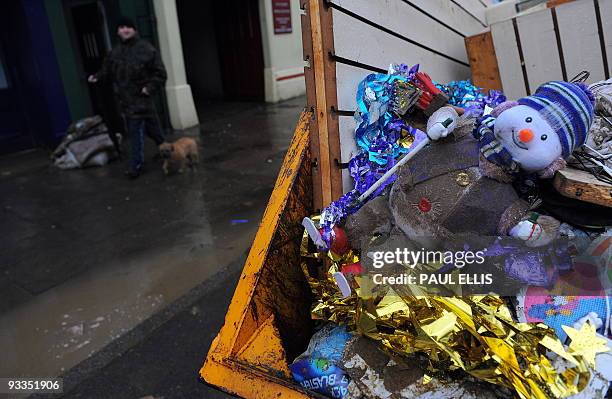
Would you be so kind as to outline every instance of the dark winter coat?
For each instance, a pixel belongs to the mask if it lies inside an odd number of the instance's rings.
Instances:
[[[136,36],[128,41],[122,42],[115,46],[105,60],[101,69],[96,75],[97,79],[110,81],[113,85],[115,96],[121,111],[126,117],[148,117],[154,115],[155,110],[153,101],[154,95],[165,83],[167,76],[165,68],[162,62],[158,51],[148,42]],[[148,89],[149,95],[142,94],[143,87]]]

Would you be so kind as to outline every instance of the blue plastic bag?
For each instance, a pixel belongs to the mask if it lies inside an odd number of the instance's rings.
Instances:
[[[341,361],[345,346],[352,334],[347,333],[344,327],[336,327],[329,325],[314,334],[309,344],[308,349],[293,362],[290,367],[294,380],[300,384],[303,388],[314,391],[332,398],[343,398],[347,393],[350,380],[347,374],[338,365]]]

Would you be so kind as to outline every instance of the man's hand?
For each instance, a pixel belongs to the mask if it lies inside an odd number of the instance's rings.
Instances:
[[[98,81],[98,79],[96,75],[90,75],[88,78],[88,82],[91,83],[97,83]]]
[[[149,96],[150,94],[147,88],[148,87],[143,87],[141,91],[142,94],[146,96]]]

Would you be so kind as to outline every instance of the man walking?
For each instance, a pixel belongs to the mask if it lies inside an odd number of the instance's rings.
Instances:
[[[144,162],[144,137],[145,133],[159,145],[164,139],[159,120],[153,101],[153,94],[163,86],[167,78],[167,74],[158,52],[151,44],[139,37],[136,27],[131,19],[122,17],[117,24],[117,34],[120,40],[119,44],[115,46],[105,60],[100,71],[87,79],[91,83],[95,83],[101,80],[107,80],[112,83],[116,99],[125,121],[130,143],[130,154],[129,167],[125,174],[131,178],[136,178],[140,175]]]

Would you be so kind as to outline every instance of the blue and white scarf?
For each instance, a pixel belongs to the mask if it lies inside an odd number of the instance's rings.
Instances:
[[[513,160],[509,151],[498,141],[493,132],[495,119],[492,115],[485,115],[479,119],[473,132],[473,136],[479,141],[479,149],[482,155],[489,161],[502,168],[508,173],[512,175],[518,174],[520,170],[519,164]]]

